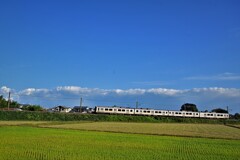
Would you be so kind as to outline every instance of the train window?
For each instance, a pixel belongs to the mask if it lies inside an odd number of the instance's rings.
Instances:
[[[103,108],[100,109],[103,110]]]
[[[112,111],[112,109],[109,109],[109,111]]]
[[[147,111],[147,113],[150,113],[150,111]]]
[[[115,108],[114,111],[117,111]]]
[[[130,112],[133,112],[133,110],[130,110]]]
[[[138,110],[135,111],[138,112]]]
[[[119,113],[121,110],[122,109],[118,109]]]
[[[195,114],[198,115],[198,113]]]
[[[155,113],[158,113],[158,111],[155,111]]]
[[[105,108],[105,111],[108,111],[108,108]]]
[[[122,111],[125,112],[124,108]]]
[[[171,114],[171,112],[168,113]]]
[[[158,112],[161,113],[161,111]]]
[[[146,113],[145,109],[143,112]]]

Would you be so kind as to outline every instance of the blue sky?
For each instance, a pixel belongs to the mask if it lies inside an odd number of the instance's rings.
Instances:
[[[68,92],[61,93],[62,98],[80,96],[87,97],[92,100],[86,101],[86,105],[95,105],[110,101],[117,104],[128,105],[125,101],[129,102],[141,101],[146,102],[143,107],[150,106],[154,108],[157,104],[163,108],[167,106],[173,109],[178,109],[183,102],[192,102],[201,105],[203,109],[215,106],[223,107],[227,105],[234,111],[240,111],[240,9],[240,2],[236,0],[210,0],[184,1],[170,0],[146,1],[63,1],[0,1],[0,54],[1,58],[0,69],[0,84],[2,95],[9,89],[16,93],[18,100],[24,103],[38,103],[45,106],[55,105],[62,103],[69,105],[77,105],[76,102],[68,100],[60,102],[57,98],[53,101],[41,98],[45,96],[42,92],[43,88],[48,91],[49,97],[54,96],[56,92],[60,92],[57,88],[68,88]],[[159,94],[147,92],[152,89],[165,89],[169,91],[176,90],[182,96],[180,100],[172,95]],[[132,96],[128,95],[120,96],[116,93],[117,89],[127,92],[141,89],[145,91],[143,95],[139,94]],[[20,96],[28,89],[35,89],[34,94],[38,94],[40,88],[42,95],[36,95],[33,101],[29,93],[29,99]],[[106,97],[101,97],[96,88],[102,91],[109,91]],[[206,96],[206,89],[208,94],[212,93],[216,97]],[[192,92],[201,93],[200,95],[191,94]],[[216,96],[218,92],[222,96]],[[90,89],[92,94],[88,95]],[[219,103],[223,98],[224,102]],[[85,92],[81,91],[85,87]],[[196,98],[201,95],[201,99]]]

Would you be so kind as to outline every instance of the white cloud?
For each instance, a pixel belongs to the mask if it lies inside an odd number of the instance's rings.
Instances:
[[[179,94],[186,92],[185,90],[179,90],[173,89],[159,88],[151,88],[153,89],[148,89],[147,92],[150,93],[156,94],[159,95],[166,95],[171,96]]]
[[[142,95],[147,91],[144,89],[132,89],[124,90],[120,89],[117,89],[113,90],[108,90],[111,92],[115,93],[120,96],[126,95],[124,96],[129,95]]]
[[[61,87],[57,87],[55,91],[60,92],[58,93],[62,93],[66,92],[70,94],[81,95],[85,94],[86,95],[94,95],[98,94],[101,95],[105,95],[111,90],[107,90],[96,88],[84,88],[76,86],[59,86]]]
[[[19,95],[30,95],[42,93],[42,94],[46,94],[50,91],[47,89],[42,89],[28,88],[29,89],[25,89],[19,92]]]
[[[202,94],[205,93],[211,94],[217,96],[215,95],[219,95],[231,97],[240,97],[240,89],[232,88],[225,88],[215,87],[212,87],[208,88],[195,88],[191,90],[189,90],[189,92],[202,93]]]
[[[5,86],[2,86],[0,90],[0,94],[1,93],[5,94],[11,92],[11,89]]]
[[[226,73],[216,75],[208,76],[197,76],[187,77],[184,79],[189,80],[214,80],[229,81],[235,81],[240,80],[240,76],[239,74],[231,73],[226,72]]]

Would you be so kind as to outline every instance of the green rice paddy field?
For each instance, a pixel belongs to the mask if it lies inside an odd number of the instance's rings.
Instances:
[[[222,159],[224,160],[229,159],[236,160],[240,159],[240,129],[221,125],[193,124],[195,125],[184,124],[136,123],[100,122],[94,123],[86,122],[82,123],[76,122],[71,123],[53,122],[14,122],[0,121],[0,160],[15,160],[13,159],[30,160],[36,159],[41,160],[49,160],[54,159],[58,160],[65,159],[73,160],[86,159],[106,160],[115,159],[123,160],[147,159],[151,160],[156,159],[177,159],[181,160],[188,159],[215,160]],[[211,129],[221,135],[221,137],[208,136],[212,133]],[[204,136],[198,136],[202,131]],[[197,137],[211,137],[209,138],[195,138]],[[163,135],[162,130],[167,130]],[[176,132],[184,132],[180,134],[176,134]]]

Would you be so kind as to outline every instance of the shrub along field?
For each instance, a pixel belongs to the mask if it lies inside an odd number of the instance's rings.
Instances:
[[[87,160],[102,160],[100,159],[109,160],[116,159],[120,160],[153,159],[162,159],[166,160],[175,159],[214,160],[216,159],[221,160],[235,160],[240,158],[240,141],[238,140],[215,139],[199,138],[176,137],[134,134],[87,131],[45,128],[41,128],[22,126],[0,126],[0,160],[11,160],[15,159],[28,160],[36,159],[41,160],[50,160],[54,159],[59,160],[63,159],[80,160],[82,159]]]

